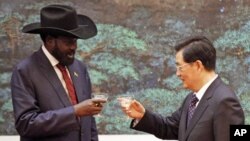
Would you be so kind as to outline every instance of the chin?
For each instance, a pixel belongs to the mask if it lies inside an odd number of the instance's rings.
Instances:
[[[184,88],[189,90],[194,91],[194,89],[189,86],[185,85],[187,86],[184,86]]]
[[[188,89],[189,89],[188,84],[187,86],[184,82],[183,84],[183,88]]]
[[[61,61],[61,65],[62,64],[66,66],[73,64],[74,60],[75,59],[70,59],[72,60],[67,60]]]

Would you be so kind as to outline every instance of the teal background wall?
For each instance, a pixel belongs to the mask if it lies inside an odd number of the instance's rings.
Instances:
[[[103,116],[96,119],[98,124],[98,129],[101,134],[143,134],[140,132],[133,131],[129,129],[129,120],[124,116],[118,106],[116,97],[122,94],[127,93],[132,95],[149,109],[165,116],[169,114],[179,107],[183,99],[186,95],[188,91],[183,89],[181,82],[175,75],[175,59],[173,46],[181,39],[190,35],[197,34],[201,34],[205,35],[212,40],[217,50],[217,73],[222,77],[224,81],[234,89],[240,100],[245,112],[246,118],[246,123],[250,125],[250,15],[250,0],[184,0],[180,1],[172,0],[48,0],[6,0],[0,0],[0,135],[8,135],[17,134],[14,128],[13,110],[11,101],[10,86],[10,79],[13,66],[21,60],[29,55],[40,47],[41,43],[39,36],[30,35],[21,33],[20,30],[25,24],[37,21],[39,21],[39,12],[41,8],[47,5],[57,3],[70,5],[76,8],[79,13],[87,15],[93,19],[97,24],[98,30],[98,35],[91,39],[78,42],[78,47],[77,58],[87,64],[93,85],[93,91],[100,91],[109,93],[109,100],[103,112]]]

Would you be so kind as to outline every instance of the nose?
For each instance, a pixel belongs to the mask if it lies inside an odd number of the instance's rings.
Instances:
[[[180,77],[181,75],[179,70],[177,68],[176,73],[177,77]]]
[[[70,47],[71,50],[76,50],[77,48],[77,42],[75,42],[71,44]]]
[[[77,44],[73,44],[72,46],[71,44],[71,49],[74,50],[77,48]]]

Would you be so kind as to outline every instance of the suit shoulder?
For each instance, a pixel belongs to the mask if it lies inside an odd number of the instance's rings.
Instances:
[[[76,59],[75,60],[73,65],[76,67],[80,67],[78,68],[80,69],[83,70],[81,69],[86,70],[87,68],[87,66],[82,62]]]
[[[35,61],[35,57],[34,52],[33,54],[27,57],[16,64],[15,67],[17,70],[24,70],[29,68],[33,65],[31,64],[36,64]]]
[[[219,85],[215,90],[216,93],[219,93],[215,95],[219,96],[217,97],[225,98],[232,97],[236,97],[236,95],[234,91],[233,91],[231,87],[223,83]]]
[[[230,87],[223,83],[221,83],[214,91],[214,93],[210,101],[215,107],[215,109],[219,109],[219,107],[225,107],[232,104],[233,103],[234,105],[238,105],[240,108],[240,102],[236,94],[235,93]]]

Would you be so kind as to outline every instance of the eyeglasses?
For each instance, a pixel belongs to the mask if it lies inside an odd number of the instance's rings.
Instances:
[[[178,66],[177,64],[176,67],[177,71],[183,71],[184,67],[188,65],[190,65],[190,63],[185,63],[185,64]]]

